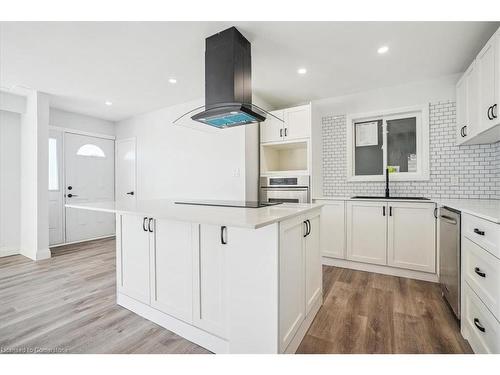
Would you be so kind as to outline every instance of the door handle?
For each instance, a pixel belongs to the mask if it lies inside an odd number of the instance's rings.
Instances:
[[[485,232],[478,229],[479,228],[474,228],[474,233],[475,233],[479,235],[484,236],[485,234]]]
[[[149,232],[153,232],[152,223],[154,219],[153,218],[149,218],[148,223],[148,230]]]
[[[221,226],[220,230],[220,234],[221,244],[225,245],[226,243],[227,245],[227,240],[226,240],[224,235],[226,231],[227,234],[227,227],[225,226]]]
[[[78,197],[78,195],[72,194],[71,193],[67,194],[67,197],[70,198],[74,197]]]
[[[145,217],[143,219],[143,229],[146,233],[148,231],[146,227],[146,220],[149,218]]]
[[[478,330],[482,331],[480,332],[485,332],[485,327],[481,325],[481,324],[478,318],[474,318],[474,323]]]
[[[134,195],[134,191],[129,192],[125,193],[128,195],[132,195],[133,196]]]
[[[475,270],[475,273],[484,278],[486,277],[486,274],[484,272],[483,273],[479,267],[475,267],[474,272]]]

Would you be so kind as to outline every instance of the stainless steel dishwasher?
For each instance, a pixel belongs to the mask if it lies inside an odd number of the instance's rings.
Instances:
[[[439,232],[440,250],[440,283],[443,296],[447,301],[458,319],[460,319],[460,273],[461,261],[460,250],[461,242],[460,238],[461,216],[460,212],[447,207],[440,208],[440,228]]]

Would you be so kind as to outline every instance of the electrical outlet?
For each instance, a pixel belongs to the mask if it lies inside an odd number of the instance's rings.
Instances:
[[[452,177],[451,175],[450,181],[452,186],[458,186],[459,184],[459,176],[457,175],[453,175]]]
[[[233,171],[232,176],[235,177],[240,177],[240,168],[237,168],[233,169]]]

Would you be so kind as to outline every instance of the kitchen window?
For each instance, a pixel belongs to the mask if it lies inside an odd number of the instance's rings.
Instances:
[[[394,181],[429,180],[429,139],[428,106],[418,106],[420,107],[402,108],[365,114],[351,115],[347,116],[347,176],[349,181],[384,181],[387,167],[391,169],[390,179]]]

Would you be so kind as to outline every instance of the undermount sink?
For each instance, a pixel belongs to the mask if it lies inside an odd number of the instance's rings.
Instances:
[[[430,200],[429,198],[423,197],[398,197],[392,196],[388,197],[380,196],[354,196],[350,198],[353,199],[385,199],[404,200]]]

